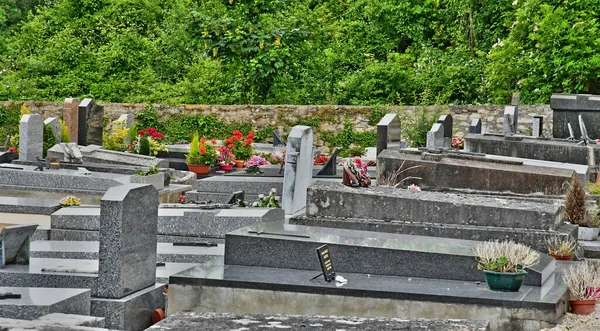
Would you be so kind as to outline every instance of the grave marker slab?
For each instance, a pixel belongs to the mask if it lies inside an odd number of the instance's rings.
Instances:
[[[335,176],[337,172],[337,167],[338,165],[337,158],[342,148],[338,147],[336,147],[331,155],[323,167],[317,174],[318,175],[322,175]]]
[[[441,123],[443,125],[444,129],[444,148],[451,148],[452,146],[452,141],[453,123],[453,119],[451,115],[449,114],[445,114],[447,115],[441,115],[438,120],[437,123]]]
[[[36,161],[36,156],[41,158],[43,154],[43,120],[41,115],[37,114],[26,114],[20,119],[19,152],[19,161]]]
[[[149,185],[135,184],[128,184],[108,189],[101,201],[98,280],[98,285],[94,292],[95,297],[114,299],[118,299],[151,286],[155,283],[158,212],[158,191]]]
[[[581,115],[588,125],[588,135],[592,138],[600,138],[600,95],[580,94],[552,94],[550,101],[550,106],[553,112],[553,137],[565,139],[569,137],[568,127],[567,124],[570,123],[575,124],[578,120],[578,116]],[[577,139],[581,134],[577,125],[573,128]]]
[[[533,131],[532,136],[538,138],[543,136],[543,116],[534,116],[533,121]]]
[[[278,147],[276,146],[284,145],[285,146],[286,144],[285,140],[281,137],[279,135],[277,131],[275,129],[273,132],[273,147]]]
[[[79,113],[78,108],[80,103],[79,99],[73,98],[67,98],[64,103],[63,112],[63,120],[69,131],[69,137],[71,142],[77,143],[78,139],[78,132],[79,122],[78,124]]]
[[[282,200],[282,207],[287,214],[293,214],[303,209],[306,205],[306,195],[307,189],[311,182],[313,170],[313,143],[314,139],[312,127],[304,126],[296,126],[292,128],[288,140],[286,150],[286,160],[283,187]]]
[[[34,225],[21,225],[5,226],[0,232],[0,267],[10,264],[29,264],[29,245],[31,237],[37,228],[37,225],[33,224]]]
[[[45,120],[44,121],[44,125],[50,127],[55,137],[55,144],[57,144],[61,142],[62,135],[61,126],[61,125],[58,119],[54,117],[52,117]]]
[[[430,131],[427,132],[427,139],[426,148],[430,150],[436,149],[444,147],[444,126],[440,123],[434,123]]]
[[[399,149],[401,140],[401,123],[399,118],[397,114],[386,114],[380,121],[377,125],[377,155],[385,149],[391,148],[395,148]]]
[[[482,124],[481,119],[477,118],[478,119],[472,119],[469,129],[469,133],[477,134],[481,134],[482,132]]]
[[[509,136],[513,135],[517,133],[518,123],[518,106],[505,106],[504,112],[504,116],[503,133],[505,136]]]

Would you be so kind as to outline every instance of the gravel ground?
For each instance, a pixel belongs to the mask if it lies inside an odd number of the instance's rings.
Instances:
[[[568,313],[562,318],[560,322],[556,327],[549,329],[542,329],[548,331],[567,331],[600,330],[600,304],[597,303],[595,312],[589,315],[576,315]]]

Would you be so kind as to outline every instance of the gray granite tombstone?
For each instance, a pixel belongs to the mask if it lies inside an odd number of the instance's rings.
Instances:
[[[426,148],[430,150],[434,150],[440,148],[444,148],[444,139],[445,141],[444,132],[444,126],[440,123],[434,123],[430,131],[427,132],[427,137]]]
[[[31,224],[29,225],[16,225],[4,227],[0,232],[0,267],[10,264],[29,264],[29,246],[31,237],[37,228],[37,224]]]
[[[282,206],[286,214],[293,214],[303,209],[306,205],[307,189],[310,184],[312,179],[313,160],[313,144],[314,138],[312,128],[307,126],[295,126],[292,129],[288,138],[286,150],[286,160],[284,176],[282,199]]]
[[[532,136],[538,138],[543,136],[543,116],[534,116],[532,125],[533,129]]]
[[[378,156],[381,151],[390,148],[400,149],[401,135],[401,123],[399,118],[397,114],[386,114],[379,122],[377,125],[377,145],[376,152]]]
[[[469,128],[469,133],[477,134],[481,134],[482,132],[482,124],[481,119],[477,118],[476,119],[472,119]]]
[[[286,143],[284,139],[280,136],[276,130],[274,130],[273,133],[273,147],[276,147],[282,145],[286,145]]]
[[[505,106],[504,112],[504,116],[503,133],[505,136],[509,136],[513,135],[517,133],[518,123],[518,106]]]
[[[334,176],[337,174],[337,167],[338,165],[337,158],[342,148],[338,147],[336,147],[331,155],[323,167],[317,174],[317,175],[321,175]]]
[[[7,147],[9,142],[10,142],[10,139],[11,135],[9,134],[8,133],[5,137],[5,139],[3,143],[0,147],[6,148]]]
[[[444,147],[447,148],[451,148],[452,146],[453,121],[453,117],[449,114],[445,114],[447,115],[441,115],[438,120],[437,122],[442,124],[444,128]]]
[[[134,114],[130,113],[126,113],[128,114],[121,114],[117,121],[122,122],[124,123],[127,128],[131,127],[132,123],[133,125],[134,118]]]
[[[90,144],[102,145],[103,117],[103,107],[95,103],[92,99],[86,98],[78,105],[78,144],[81,145],[86,146]]]
[[[550,106],[553,112],[552,118],[553,118],[552,132],[554,138],[569,138],[569,133],[567,123],[576,123],[580,114],[587,122],[590,137],[600,137],[600,95],[580,94],[552,94],[550,101]],[[577,137],[581,134],[578,127],[574,126],[574,132]]]
[[[55,144],[57,144],[61,142],[62,134],[61,125],[58,119],[54,117],[51,117],[44,120],[44,125],[49,126],[52,131],[55,137]]]
[[[88,145],[88,140],[87,142],[88,134],[88,116],[90,116],[92,108],[95,104],[93,100],[89,98],[85,98],[87,99],[82,100],[78,107],[78,135],[77,144],[84,146]]]
[[[117,299],[151,286],[155,284],[158,212],[159,197],[158,191],[150,185],[136,184],[126,184],[108,189],[101,200],[98,278],[94,296],[102,298]]]
[[[43,120],[41,115],[37,114],[26,114],[20,119],[19,142],[19,161],[36,161],[36,156],[42,157],[43,153]]]

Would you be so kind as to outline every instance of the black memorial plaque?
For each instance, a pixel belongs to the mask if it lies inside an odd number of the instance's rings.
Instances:
[[[327,282],[330,282],[335,279],[336,273],[332,261],[329,248],[327,244],[317,247],[317,252],[324,277]]]

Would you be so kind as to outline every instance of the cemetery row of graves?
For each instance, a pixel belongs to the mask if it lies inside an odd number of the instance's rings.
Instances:
[[[17,135],[6,138],[0,156],[0,325],[8,330],[155,330],[303,328],[326,329],[536,330],[562,325],[573,327],[582,315],[595,316],[599,285],[600,231],[598,168],[600,100],[597,95],[552,95],[553,130],[544,130],[544,117],[533,119],[532,135],[518,135],[519,105],[505,106],[503,132],[489,132],[481,119],[474,119],[462,144],[454,139],[452,114],[441,115],[426,134],[426,147],[409,147],[401,135],[402,124],[397,114],[384,115],[377,125],[377,142],[358,157],[345,157],[343,146],[324,156],[314,147],[315,133],[310,126],[296,125],[288,132],[274,132],[268,143],[255,141],[256,132],[233,130],[228,138],[218,140],[193,132],[189,142],[169,143],[157,127],[137,128],[135,114],[126,114],[112,123],[107,131],[96,125],[103,116],[103,107],[92,100],[66,99],[61,119],[22,111]],[[116,148],[106,148],[107,137],[112,137]]]

